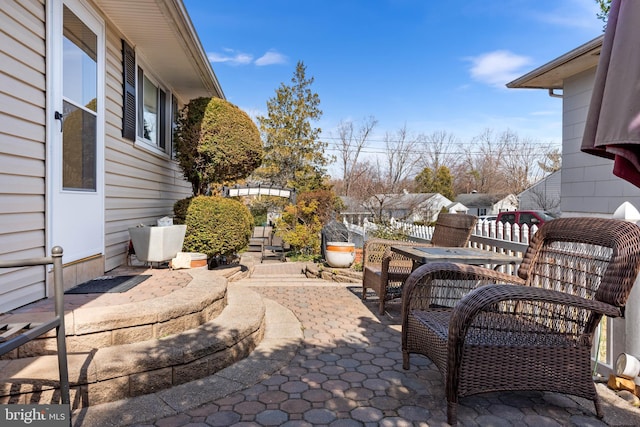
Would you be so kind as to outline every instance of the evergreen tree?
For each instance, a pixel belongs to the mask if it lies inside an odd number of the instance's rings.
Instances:
[[[262,165],[253,176],[261,181],[275,185],[295,188],[298,192],[324,188],[324,183],[327,177],[326,170],[328,159],[324,156],[327,144],[318,139],[321,129],[312,126],[312,122],[320,119],[322,112],[319,108],[320,100],[318,94],[312,92],[310,87],[314,81],[313,77],[306,79],[306,68],[301,60],[297,65],[290,85],[282,84],[276,91],[276,95],[267,102],[268,115],[257,118],[262,135],[265,153]]]
[[[439,193],[451,200],[455,199],[455,193],[453,187],[453,177],[449,169],[445,166],[439,166],[435,172],[430,168],[425,168],[417,175],[415,179],[417,186],[416,191],[424,193]]]
[[[606,24],[608,20],[608,16],[610,11],[611,5],[611,0],[595,0],[598,5],[600,10],[597,15],[598,18],[602,20]]]

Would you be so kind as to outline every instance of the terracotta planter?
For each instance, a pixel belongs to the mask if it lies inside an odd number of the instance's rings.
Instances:
[[[355,244],[347,242],[327,242],[326,251],[326,262],[330,267],[339,268],[349,268],[355,259]]]
[[[356,248],[355,251],[355,258],[354,263],[362,263],[363,261],[363,248]]]

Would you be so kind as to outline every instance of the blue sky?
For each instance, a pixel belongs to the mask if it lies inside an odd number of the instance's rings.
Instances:
[[[522,137],[545,143],[561,143],[561,99],[549,97],[545,90],[507,89],[505,84],[602,34],[603,23],[596,16],[598,9],[594,0],[464,0],[455,2],[424,0],[308,0],[298,1],[272,0],[213,1],[208,0],[183,0],[227,99],[254,117],[266,114],[266,104],[282,83],[289,84],[299,60],[307,66],[307,77],[314,77],[312,88],[320,97],[323,117],[316,125],[322,128],[324,139],[331,143],[341,120],[361,121],[369,115],[379,120],[369,150],[381,149],[383,135],[405,126],[410,133],[428,135],[437,131],[447,131],[464,143],[488,129],[498,132],[512,130]]]

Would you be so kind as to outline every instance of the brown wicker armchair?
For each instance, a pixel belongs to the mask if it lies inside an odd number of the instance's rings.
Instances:
[[[448,407],[448,422],[455,426],[457,419],[456,407],[459,397],[492,391],[511,390],[532,390],[560,392],[593,399],[597,416],[603,416],[592,378],[591,353],[594,333],[602,316],[619,317],[623,315],[625,303],[640,269],[640,227],[628,222],[598,218],[560,218],[544,224],[533,237],[516,277],[480,267],[449,263],[433,263],[418,268],[408,277],[403,291],[402,322],[403,367],[408,370],[411,352],[428,356],[440,370],[444,378]]]
[[[467,245],[471,234],[476,223],[477,217],[472,215],[441,213],[438,217],[432,238],[429,243],[420,243],[405,241],[378,239],[371,239],[365,242],[363,250],[363,288],[362,299],[365,300],[367,295],[367,289],[373,289],[379,297],[379,313],[384,315],[385,301],[393,297],[399,297],[402,285],[412,271],[413,265],[411,260],[390,250],[391,245],[409,245],[415,247],[434,246],[463,247]]]

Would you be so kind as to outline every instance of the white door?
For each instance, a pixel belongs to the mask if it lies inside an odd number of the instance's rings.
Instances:
[[[47,228],[49,250],[52,246],[61,245],[64,251],[63,259],[64,263],[104,254],[104,82],[104,24],[77,0],[66,0],[62,2],[48,2],[50,23],[48,85],[49,89],[48,108],[48,135],[49,187]]]

